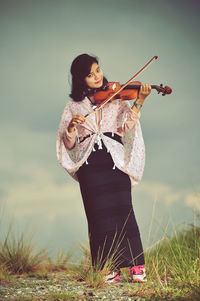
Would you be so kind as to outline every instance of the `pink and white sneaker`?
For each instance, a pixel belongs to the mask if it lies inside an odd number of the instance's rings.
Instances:
[[[130,270],[130,274],[133,280],[133,282],[145,282],[147,281],[146,276],[146,274],[144,266],[140,265],[136,266],[133,266]]]
[[[105,279],[105,283],[116,283],[120,281],[120,271],[116,272],[113,272],[106,276]]]

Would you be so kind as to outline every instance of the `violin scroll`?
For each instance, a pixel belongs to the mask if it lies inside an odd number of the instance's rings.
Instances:
[[[162,96],[165,96],[167,94],[171,94],[172,92],[172,91],[171,87],[167,86],[163,87],[163,84],[160,84],[160,86],[153,86],[153,88],[154,88],[158,91],[158,95],[160,93],[162,93]]]

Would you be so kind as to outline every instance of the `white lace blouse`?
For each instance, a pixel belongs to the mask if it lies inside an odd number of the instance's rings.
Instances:
[[[63,114],[62,114],[57,137],[56,146],[57,158],[62,167],[76,180],[78,180],[76,174],[77,171],[85,161],[87,164],[87,159],[92,151],[94,151],[93,145],[97,142],[100,149],[102,147],[101,142],[103,141],[107,150],[111,155],[114,163],[113,168],[116,167],[129,175],[132,186],[140,182],[143,173],[145,162],[145,147],[139,120],[140,114],[131,109],[129,101],[115,100],[106,104],[103,108],[87,117],[85,122],[76,126],[76,131],[70,134],[67,130],[68,125],[74,115],[80,114],[85,116],[93,111],[92,104],[86,96],[83,101],[79,102],[69,101],[66,105]],[[105,135],[106,132],[111,132],[120,135],[123,144]],[[87,138],[83,140],[84,137],[88,137]]]

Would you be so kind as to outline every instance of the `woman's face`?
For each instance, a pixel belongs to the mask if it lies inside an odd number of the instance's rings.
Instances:
[[[85,81],[88,87],[91,88],[100,88],[103,84],[103,72],[100,68],[96,62],[92,64],[90,72],[85,78]]]

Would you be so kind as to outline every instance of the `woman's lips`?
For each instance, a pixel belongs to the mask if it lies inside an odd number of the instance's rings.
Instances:
[[[95,84],[100,84],[102,80],[98,80],[100,81],[95,82]]]

